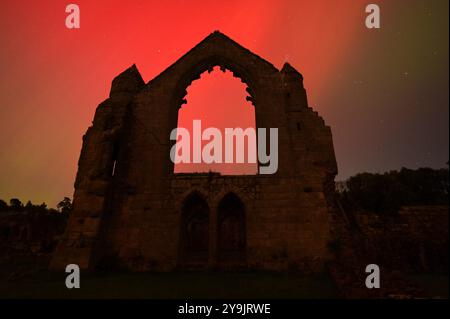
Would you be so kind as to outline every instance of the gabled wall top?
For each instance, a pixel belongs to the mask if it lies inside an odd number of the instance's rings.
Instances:
[[[215,31],[210,34],[165,70],[153,79],[147,83],[148,85],[159,78],[179,65],[190,59],[194,56],[206,55],[213,56],[220,56],[221,52],[240,52],[242,56],[246,56],[262,66],[267,70],[274,73],[279,71],[274,65],[239,44],[224,34],[219,31]],[[239,62],[238,60],[233,62]]]

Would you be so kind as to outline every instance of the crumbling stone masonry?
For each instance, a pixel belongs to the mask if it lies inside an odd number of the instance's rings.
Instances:
[[[74,205],[65,234],[58,246],[51,263],[51,269],[63,269],[67,264],[76,263],[83,269],[95,269],[102,266],[117,266],[139,271],[169,271],[177,269],[245,268],[275,270],[321,271],[330,256],[327,247],[333,232],[331,206],[337,169],[330,129],[319,115],[308,106],[302,75],[287,63],[280,70],[219,32],[214,32],[150,82],[145,83],[134,65],[113,79],[109,98],[98,106],[93,123],[84,136],[75,185]],[[249,99],[255,107],[256,126],[260,128],[279,128],[279,168],[275,175],[225,176],[214,173],[206,174],[174,174],[169,154],[173,141],[169,140],[170,131],[177,126],[178,111],[187,93],[186,88],[205,71],[210,70],[215,66],[230,70],[248,86]]]

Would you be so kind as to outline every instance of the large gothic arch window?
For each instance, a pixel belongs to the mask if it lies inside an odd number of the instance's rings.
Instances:
[[[211,65],[204,70],[198,65],[199,70],[191,71],[195,74],[200,71],[199,76],[193,76],[187,80],[180,81],[187,86],[182,90],[176,90],[178,112],[177,117],[177,127],[186,128],[190,133],[191,140],[190,151],[191,163],[183,163],[175,164],[173,168],[174,173],[193,173],[218,172],[224,175],[257,175],[258,163],[249,162],[249,154],[252,150],[256,155],[256,133],[255,137],[255,143],[251,143],[251,138],[245,136],[244,141],[244,163],[237,163],[236,148],[237,140],[234,138],[233,163],[225,163],[225,128],[240,128],[244,129],[251,128],[256,129],[256,115],[252,91],[240,73],[233,72],[222,66],[214,66],[211,61]],[[202,158],[201,163],[193,163],[193,141],[194,135],[193,120],[201,120],[201,126],[202,130],[212,127],[218,128],[222,134],[222,163],[205,163]],[[202,148],[208,144],[210,140],[203,140]]]
[[[237,195],[233,193],[229,193],[223,197],[218,206],[217,217],[217,247],[219,263],[241,263],[245,262],[246,256],[246,223],[245,208],[243,203]]]
[[[210,212],[208,204],[202,195],[196,192],[192,192],[183,202],[181,215],[181,230],[180,243],[181,263],[183,264],[202,265],[207,263],[209,258],[209,222]]]

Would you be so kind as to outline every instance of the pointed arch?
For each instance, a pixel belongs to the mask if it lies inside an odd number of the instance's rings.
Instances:
[[[231,192],[225,195],[219,203],[217,209],[217,245],[218,259],[219,263],[237,265],[244,264],[246,260],[246,217],[244,204],[240,198],[235,193]]]
[[[192,191],[185,199],[182,204],[181,211],[180,247],[180,262],[182,266],[187,267],[203,266],[207,264],[209,259],[209,231],[210,211],[209,206],[204,196],[199,191]]]

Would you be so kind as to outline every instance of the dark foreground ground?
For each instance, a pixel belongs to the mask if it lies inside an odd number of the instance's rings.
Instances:
[[[68,290],[65,285],[65,275],[42,271],[20,278],[0,278],[0,299],[8,298],[147,298],[151,299],[200,298],[273,298],[293,299],[308,298],[341,298],[331,279],[326,275],[307,277],[297,274],[263,273],[203,273],[193,272],[171,273],[108,273],[86,274],[81,276],[81,288]],[[448,275],[410,275],[412,280],[423,288],[427,298],[448,298]]]
[[[0,281],[0,298],[165,298],[171,299],[176,298],[337,298],[338,294],[330,278],[324,275],[308,278],[298,275],[267,273],[205,273],[193,272],[171,273],[124,273],[120,274],[106,273],[81,275],[81,289],[66,289],[64,275],[42,272],[31,277],[18,280],[7,280]]]

